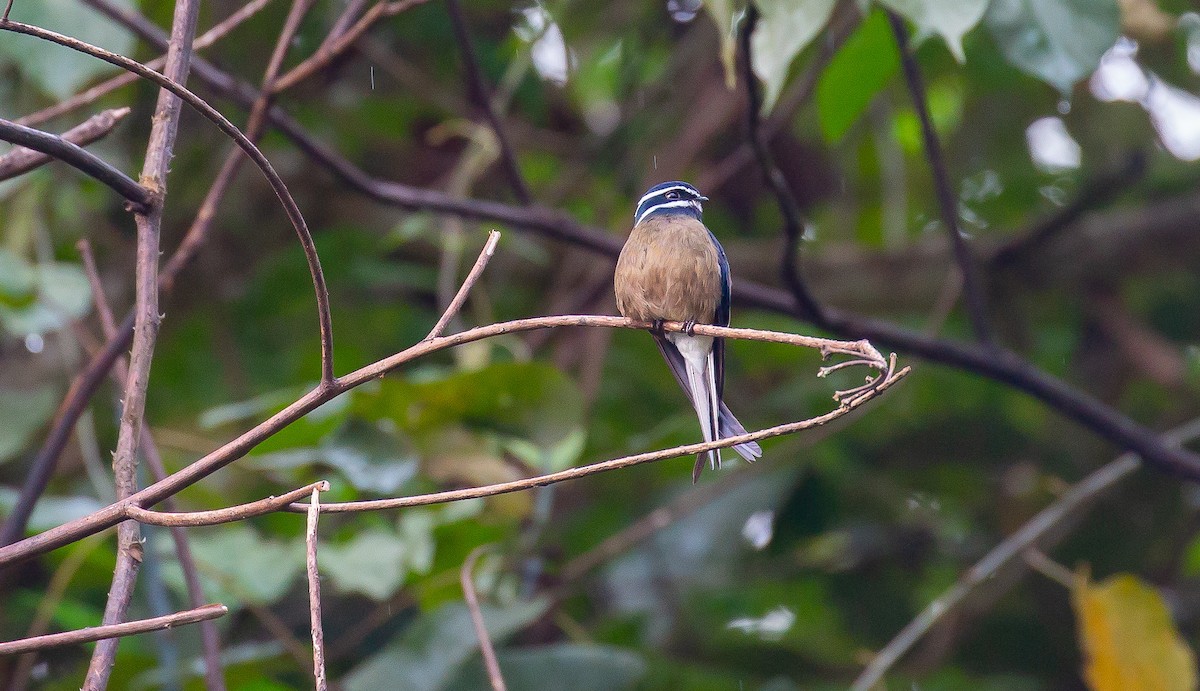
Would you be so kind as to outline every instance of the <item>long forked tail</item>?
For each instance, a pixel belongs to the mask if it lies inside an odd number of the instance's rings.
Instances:
[[[673,374],[691,401],[699,419],[705,442],[747,433],[745,429],[716,394],[715,365],[711,338],[672,333],[656,341]],[[713,468],[719,467],[721,460],[719,449],[698,456],[693,472],[693,482],[697,480],[703,469],[706,456]],[[763,454],[757,442],[749,442],[733,446],[734,451],[751,463]]]

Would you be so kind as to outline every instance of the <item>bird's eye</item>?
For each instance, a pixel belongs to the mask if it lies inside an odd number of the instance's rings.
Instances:
[[[665,197],[669,200],[675,200],[679,199],[679,193],[677,192],[668,192]]]

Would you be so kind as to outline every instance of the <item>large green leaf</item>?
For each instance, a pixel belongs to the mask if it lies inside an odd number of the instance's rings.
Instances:
[[[571,691],[616,691],[632,688],[645,673],[647,667],[640,657],[632,652],[614,646],[569,644],[565,643],[541,647],[499,651],[497,657],[502,674],[509,688],[531,691],[554,691],[564,688],[564,680],[569,678]],[[465,666],[460,675],[448,688],[462,691],[487,688],[488,682],[481,666]]]
[[[817,87],[816,97],[819,123],[824,136],[828,142],[839,142],[850,127],[855,123],[878,93],[898,70],[899,62],[894,40],[885,15],[881,12],[874,12],[851,36],[823,73]]]
[[[81,268],[74,264],[50,262],[32,265],[13,253],[0,249],[0,300],[0,328],[14,335],[42,334],[58,330],[71,321],[88,313],[91,305],[90,287]]]
[[[1026,72],[1043,80],[1055,87],[1065,95],[1069,94],[1074,84],[1094,70],[1105,52],[1114,45],[1120,34],[1120,12],[1116,0],[992,0],[986,16],[986,22],[995,40],[1009,62]]]
[[[343,687],[348,691],[374,691],[378,689],[393,689],[407,691],[436,691],[446,688],[462,666],[478,650],[478,643],[467,608],[461,603],[451,603],[418,618],[407,630],[398,644],[366,660],[343,679]],[[517,603],[503,608],[484,605],[482,611],[486,627],[493,641],[502,640],[530,623],[545,611],[546,603],[541,601]]]
[[[191,533],[191,546],[203,580],[206,597],[234,608],[241,602],[248,601],[260,604],[271,604],[284,595],[303,569],[305,561],[305,546],[302,540],[274,540],[262,537],[253,529],[242,522]],[[183,575],[173,559],[169,558],[163,570],[164,576],[179,592],[183,590]],[[163,540],[156,543],[164,552],[172,548],[168,541]]]
[[[113,72],[112,67],[101,61],[54,44],[27,36],[6,33],[0,43],[0,64],[11,62],[47,92],[58,99],[66,98],[96,76]],[[122,54],[128,54],[134,46],[133,35],[86,6],[70,0],[27,0],[14,3],[10,19],[47,28]],[[115,5],[132,10],[135,5],[127,0],[116,0]]]
[[[827,22],[837,0],[757,0],[756,5],[762,15],[751,38],[751,48],[755,73],[762,79],[766,87],[762,106],[764,113],[770,111],[785,83],[793,60],[812,40]]]
[[[951,52],[960,63],[965,60],[962,45],[962,37],[981,21],[988,6],[988,0],[879,0],[881,4],[890,8],[913,22],[918,28],[922,35],[937,34],[944,38]]]
[[[23,450],[33,434],[47,422],[54,411],[58,398],[57,392],[53,388],[47,387],[28,391],[24,390],[0,389],[0,421],[4,421],[0,428],[0,462],[7,461]]]

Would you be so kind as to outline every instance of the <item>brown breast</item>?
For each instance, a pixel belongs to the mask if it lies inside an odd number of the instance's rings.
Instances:
[[[618,309],[624,316],[641,320],[693,321],[712,324],[720,297],[720,272],[717,253],[706,228],[700,221],[681,215],[652,217],[635,226],[621,252],[615,272],[615,292]]]

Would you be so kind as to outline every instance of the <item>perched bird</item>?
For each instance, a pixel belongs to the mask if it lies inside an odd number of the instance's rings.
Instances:
[[[702,203],[709,200],[687,182],[673,181],[655,185],[640,200],[636,208],[633,229],[620,254],[615,271],[614,285],[617,307],[624,317],[656,323],[655,340],[675,377],[689,397],[698,416],[706,442],[747,433],[722,401],[724,377],[724,339],[692,334],[694,324],[730,325],[730,270],[723,248],[702,222]],[[750,442],[732,447],[746,460],[752,462],[762,454],[759,444]],[[687,326],[684,332],[663,333],[662,321],[684,322]],[[700,454],[693,471],[693,483],[703,471],[705,454]],[[720,466],[720,450],[706,453],[714,469]]]

